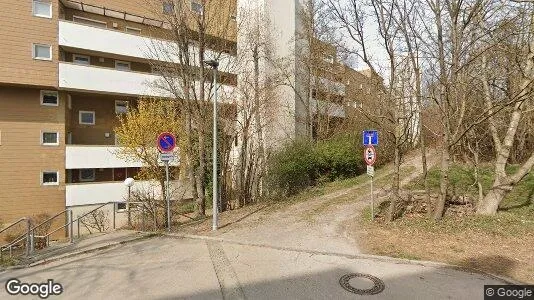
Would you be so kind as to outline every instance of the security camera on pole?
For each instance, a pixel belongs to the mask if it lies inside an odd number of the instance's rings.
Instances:
[[[365,148],[364,151],[364,160],[367,165],[367,173],[371,178],[371,216],[374,221],[374,209],[373,188],[374,168],[373,166],[376,161],[377,157],[376,149],[373,147],[378,145],[378,131],[374,130],[367,130],[363,132],[362,140]]]
[[[173,151],[176,146],[176,138],[173,134],[168,132],[164,132],[159,135],[157,139],[157,146],[160,153],[159,157],[161,161],[165,163],[166,173],[165,194],[167,209],[167,230],[170,231],[171,222],[170,209],[169,181],[169,162],[174,159]]]

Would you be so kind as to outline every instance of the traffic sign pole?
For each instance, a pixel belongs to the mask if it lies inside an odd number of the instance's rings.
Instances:
[[[363,132],[362,141],[365,147],[364,152],[364,160],[367,165],[367,173],[371,178],[370,186],[371,190],[370,196],[371,200],[371,218],[374,222],[374,199],[373,190],[374,170],[373,166],[376,161],[377,154],[375,149],[373,146],[378,146],[378,131],[374,130],[367,130]]]
[[[176,146],[176,138],[173,134],[168,132],[164,132],[159,135],[157,139],[157,146],[160,152],[160,160],[164,162],[165,166],[166,174],[166,180],[164,189],[165,191],[165,199],[167,207],[167,231],[171,232],[171,224],[170,205],[169,184],[170,186],[169,177],[169,163],[173,158],[172,152]]]
[[[166,185],[165,189],[167,209],[167,229],[169,233],[171,230],[171,224],[170,205],[169,186],[169,161],[167,161],[165,162],[166,172]]]

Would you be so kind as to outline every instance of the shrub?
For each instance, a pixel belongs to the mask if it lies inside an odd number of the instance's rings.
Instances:
[[[288,144],[283,147],[271,157],[269,164],[268,181],[269,187],[271,192],[276,194],[291,195],[297,193],[303,189],[323,181],[333,181],[337,179],[351,177],[361,174],[363,171],[363,164],[361,154],[361,147],[357,147],[358,139],[348,135],[339,135],[327,140],[316,142],[301,140],[297,140]]]

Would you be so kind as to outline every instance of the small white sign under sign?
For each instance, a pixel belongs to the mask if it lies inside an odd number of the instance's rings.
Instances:
[[[164,162],[172,161],[174,158],[174,154],[172,153],[160,153],[159,155],[159,159]]]
[[[372,177],[374,177],[374,168],[373,166],[369,166],[368,164],[367,169],[367,174]]]

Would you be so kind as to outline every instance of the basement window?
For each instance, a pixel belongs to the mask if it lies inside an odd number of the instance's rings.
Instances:
[[[40,104],[44,106],[59,106],[59,102],[58,93],[57,91],[51,91],[41,90],[40,93]]]
[[[95,169],[80,169],[79,172],[79,180],[82,182],[87,182],[94,181],[96,176],[95,175]]]
[[[57,171],[43,171],[41,175],[41,181],[42,185],[59,185],[59,172]]]
[[[59,134],[58,132],[44,131],[41,134],[41,144],[47,146],[58,146],[59,144]]]
[[[33,0],[32,12],[34,16],[46,18],[52,18],[52,6],[51,2],[38,0]]]
[[[79,111],[79,124],[86,125],[95,125],[95,112],[93,111]]]

